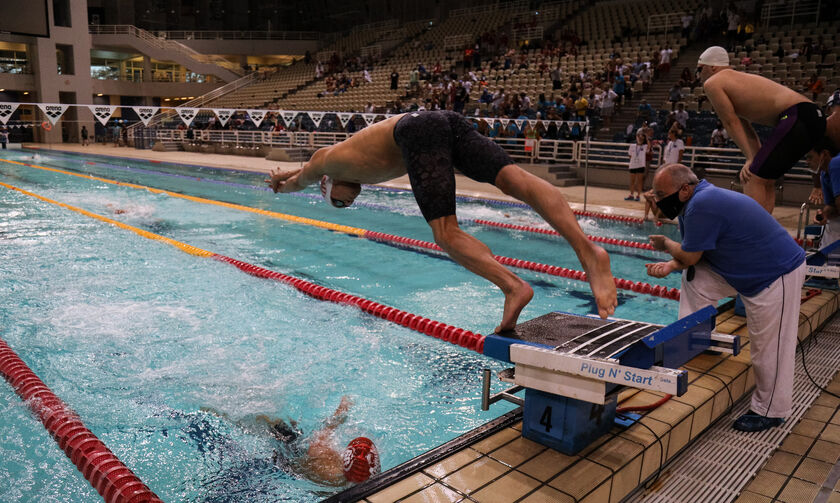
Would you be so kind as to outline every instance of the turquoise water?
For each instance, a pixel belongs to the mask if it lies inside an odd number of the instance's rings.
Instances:
[[[335,491],[289,475],[271,463],[276,444],[250,425],[259,413],[299,421],[303,431],[313,431],[347,394],[356,402],[335,440],[338,446],[361,434],[378,444],[386,470],[498,416],[510,406],[497,404],[489,413],[480,411],[480,369],[500,370],[503,366],[480,355],[364,314],[356,308],[315,301],[280,283],[255,278],[219,261],[187,255],[175,248],[0,187],[0,277],[2,337],[127,465],[165,501],[316,501]],[[490,333],[501,317],[502,297],[494,286],[439,255],[414,252],[308,226],[67,175],[0,162],[0,181],[211,251],[481,333]],[[432,236],[409,193],[365,189],[357,207],[342,211],[326,207],[311,189],[303,195],[276,195],[260,190],[262,175],[101,158],[8,152],[6,158],[430,241]],[[3,501],[99,501],[95,493],[8,386],[0,386],[0,413],[4,419],[0,441],[0,491]],[[466,229],[488,244],[496,254],[580,269],[572,250],[560,238],[467,225]],[[556,309],[587,315],[593,308],[586,283],[515,269],[535,287],[535,298],[522,314],[523,321]],[[676,318],[677,302],[622,291],[616,316],[666,324]],[[459,216],[543,226],[531,210],[469,202],[459,204]],[[643,263],[663,257],[659,253],[608,246],[615,276],[646,282]],[[638,240],[663,229],[585,219],[580,222],[588,234]],[[677,287],[678,276],[649,282]],[[230,419],[203,411],[210,407]]]

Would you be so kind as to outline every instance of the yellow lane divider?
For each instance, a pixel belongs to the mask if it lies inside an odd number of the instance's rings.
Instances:
[[[160,241],[178,248],[189,254],[202,257],[212,257],[216,255],[215,253],[208,251],[138,228],[85,210],[68,204],[53,200],[23,189],[1,182],[0,186],[10,189],[40,200],[81,214],[116,226],[133,232],[148,239]]]
[[[0,159],[2,162],[63,174],[110,184],[145,190],[157,194],[162,194],[204,204],[209,204],[249,212],[296,223],[307,225],[358,236],[362,236],[368,231],[364,229],[321,221],[313,219],[266,210],[194,196],[187,195],[137,184],[123,182],[96,176],[71,172],[65,170],[4,159]]]

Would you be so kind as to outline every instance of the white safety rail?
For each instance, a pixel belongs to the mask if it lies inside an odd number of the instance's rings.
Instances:
[[[566,164],[582,168],[588,163],[589,168],[626,169],[629,161],[628,149],[632,144],[590,141],[588,152],[586,141],[554,140],[534,140],[522,138],[491,138],[495,143],[501,147],[514,159],[525,162],[541,162]],[[315,149],[336,144],[348,138],[353,134],[337,132],[280,132],[237,130],[207,130],[193,129],[194,141],[213,143],[230,143],[238,145],[265,145],[279,147],[297,146]],[[745,161],[739,149],[696,147],[688,146],[684,150],[683,163],[695,170],[704,170],[709,174],[737,176]],[[159,128],[148,130],[156,141],[187,141],[185,130]],[[785,175],[785,180],[809,181],[811,177],[804,165],[803,160],[792,171]],[[662,147],[656,144],[649,167],[655,170],[662,162]]]
[[[155,32],[158,37],[173,40],[320,40],[322,33],[311,31],[245,31],[223,30],[180,30],[178,31],[157,31]]]
[[[587,148],[587,143],[580,140],[577,144],[577,154],[576,158],[579,163],[582,162],[588,158],[590,167],[604,167],[609,166],[626,168],[629,163],[629,148],[632,144],[607,142],[590,141],[588,151]],[[661,146],[658,145],[653,147],[653,154],[651,162],[651,166],[658,166],[661,158]]]
[[[474,40],[471,33],[466,34],[449,35],[444,38],[444,50],[458,50],[462,49],[469,44]]]
[[[498,2],[490,4],[476,6],[456,9],[449,11],[449,17],[454,18],[458,17],[473,16],[489,13],[527,10],[529,6],[528,0],[518,0],[516,1],[502,3]]]
[[[682,17],[687,13],[683,12],[668,12],[670,13],[653,14],[648,17],[647,30],[648,37],[652,33],[663,32],[667,32],[675,28],[682,26]]]
[[[540,25],[535,26],[517,29],[513,29],[513,39],[518,42],[518,41],[529,40],[541,40],[543,37],[543,27]]]
[[[693,169],[704,169],[707,173],[736,175],[744,166],[746,159],[739,149],[725,148],[699,147],[690,146],[685,149],[683,156],[683,163]],[[811,180],[811,175],[804,160],[800,160],[794,167],[783,176],[786,180]]]
[[[493,141],[504,149],[513,159],[532,160],[534,159],[538,150],[536,143],[538,141],[521,138],[492,138]]]
[[[376,44],[363,47],[360,50],[360,55],[362,58],[375,59],[380,59],[382,52],[382,44]]]
[[[784,1],[776,1],[764,3],[761,10],[761,26],[768,28],[775,20],[788,21],[792,27],[796,22],[811,22],[818,23],[820,14],[821,4],[821,0],[786,0]]]
[[[567,140],[539,140],[537,143],[536,159],[555,162],[573,163],[577,161],[576,153],[577,155],[576,142]]]

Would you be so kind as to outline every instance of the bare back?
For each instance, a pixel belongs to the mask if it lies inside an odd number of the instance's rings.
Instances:
[[[322,172],[339,180],[366,184],[383,182],[406,174],[406,169],[403,162],[402,154],[393,137],[394,126],[403,115],[398,115],[372,125],[363,129],[346,140],[332,146],[326,147],[318,151],[318,155],[323,155],[323,161]]]
[[[785,110],[799,103],[811,101],[804,96],[784,86],[762,76],[740,72],[733,69],[723,69],[707,79],[704,85],[708,95],[709,88],[717,88],[723,91],[731,102],[735,112],[739,117],[751,122],[774,127],[778,122],[778,116]]]

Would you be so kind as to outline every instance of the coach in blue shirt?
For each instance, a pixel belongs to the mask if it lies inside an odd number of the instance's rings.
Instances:
[[[655,277],[663,277],[676,270],[683,270],[679,315],[683,317],[709,305],[716,306],[720,299],[740,293],[745,305],[756,388],[752,396],[750,410],[735,421],[733,428],[743,431],[760,431],[782,424],[791,411],[794,370],[801,292],[805,274],[805,254],[782,226],[753,199],[740,193],[715,187],[706,181],[700,181],[688,167],[680,164],[668,164],[658,170],[653,181],[654,195],[658,206],[668,218],[679,218],[682,244],[660,235],[650,236],[650,242],[658,250],[667,252],[673,257],[670,261],[646,265],[648,274]]]
[[[824,144],[806,154],[806,158],[809,168],[819,173],[821,183],[824,205],[820,212],[815,216],[815,223],[826,224],[820,246],[826,246],[840,239],[840,206],[838,206],[838,197],[840,197],[840,156],[832,158],[831,148]]]

